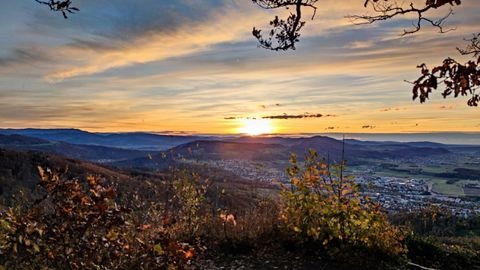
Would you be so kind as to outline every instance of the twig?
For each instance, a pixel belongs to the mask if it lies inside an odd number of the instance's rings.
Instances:
[[[427,1],[427,4],[423,7],[419,8],[414,6],[413,2],[410,3],[408,7],[404,7],[395,1],[375,1],[366,0],[363,6],[367,7],[370,2],[373,10],[378,15],[350,15],[345,18],[350,18],[355,24],[359,25],[368,24],[372,24],[379,21],[383,21],[391,19],[395,17],[413,14],[417,17],[413,25],[415,27],[410,30],[404,30],[402,36],[415,33],[421,30],[422,22],[426,22],[439,29],[440,33],[445,33],[454,30],[455,28],[444,30],[444,23],[448,17],[449,17],[453,14],[453,10],[450,8],[449,12],[444,16],[436,20],[426,17],[425,14],[432,9],[437,9],[447,4],[454,5],[453,1],[447,1],[443,0],[439,1]],[[460,3],[455,2],[458,6]]]
[[[423,270],[439,270],[434,268],[430,268],[417,264],[416,264],[412,262],[408,262],[407,265],[408,266],[413,266]]]

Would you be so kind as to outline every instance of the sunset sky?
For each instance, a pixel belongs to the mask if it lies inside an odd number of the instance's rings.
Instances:
[[[459,56],[455,48],[465,44],[463,40],[479,30],[480,4],[476,1],[464,1],[446,25],[457,30],[439,35],[437,29],[426,26],[417,34],[400,37],[403,29],[411,27],[411,20],[405,18],[372,25],[355,26],[343,16],[366,13],[362,0],[322,1],[314,21],[308,21],[296,50],[287,52],[272,52],[259,48],[251,34],[252,26],[262,27],[280,11],[271,12],[259,8],[249,0],[77,0],[75,5],[82,10],[66,19],[31,0],[2,1],[0,17],[0,127],[79,128],[91,131],[180,131],[196,133],[240,133],[247,118],[281,115],[320,114],[324,116],[299,119],[266,120],[274,133],[480,131],[479,109],[468,107],[464,98],[444,100],[438,91],[426,104],[411,101],[411,85],[403,81],[418,78],[417,63],[439,64],[446,56],[467,59]],[[449,12],[443,8],[439,14]]]

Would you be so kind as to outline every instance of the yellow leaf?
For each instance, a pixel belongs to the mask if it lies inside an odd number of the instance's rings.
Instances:
[[[106,236],[108,240],[113,241],[117,240],[119,235],[118,233],[113,230],[112,230],[108,232],[107,236]]]
[[[33,245],[33,246],[35,253],[39,253],[40,251],[40,247],[36,244]]]
[[[10,225],[6,220],[2,219],[0,219],[0,225],[3,230],[10,230]]]
[[[164,252],[162,246],[159,244],[155,245],[153,248],[154,252],[158,255],[162,255]]]

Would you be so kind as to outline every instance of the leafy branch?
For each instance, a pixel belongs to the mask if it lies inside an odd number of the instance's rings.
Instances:
[[[262,8],[267,9],[275,9],[282,8],[289,9],[294,7],[295,11],[290,13],[287,19],[281,19],[277,16],[269,23],[272,29],[264,36],[261,30],[254,27],[252,31],[253,36],[256,37],[259,42],[259,46],[263,48],[276,51],[283,50],[285,51],[289,49],[295,50],[295,43],[299,41],[300,33],[299,33],[305,24],[305,21],[302,21],[302,8],[307,7],[313,9],[312,19],[315,17],[317,8],[314,4],[319,0],[251,0],[256,4]]]
[[[414,85],[412,90],[413,100],[419,98],[421,103],[425,102],[431,92],[437,89],[440,83],[444,84],[445,88],[442,94],[444,98],[453,94],[455,98],[459,96],[470,96],[467,102],[467,106],[473,106],[477,107],[480,100],[480,96],[477,89],[480,87],[480,56],[477,61],[471,60],[465,64],[461,64],[451,58],[447,58],[444,60],[442,65],[434,67],[431,71],[424,63],[418,66],[421,70],[421,75],[417,80],[412,83]],[[463,54],[473,54],[476,56],[480,53],[467,47]]]

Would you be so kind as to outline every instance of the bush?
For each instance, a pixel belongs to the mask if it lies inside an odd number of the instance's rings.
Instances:
[[[344,176],[345,163],[331,166],[323,160],[319,159],[315,151],[311,150],[305,157],[303,168],[299,166],[296,155],[291,156],[291,166],[288,170],[290,185],[284,185],[281,193],[284,204],[282,218],[287,228],[297,236],[302,242],[319,242],[325,247],[334,246],[338,247],[353,246],[377,250],[390,255],[398,255],[404,253],[403,235],[399,229],[389,224],[385,215],[380,211],[380,207],[368,198],[360,196],[359,187],[354,183],[353,178]]]
[[[193,256],[191,247],[174,239],[168,229],[159,222],[155,222],[158,212],[156,205],[152,205],[138,214],[132,206],[134,202],[118,201],[116,187],[106,180],[89,177],[85,183],[75,179],[65,181],[59,175],[39,167],[41,179],[40,185],[44,191],[44,196],[30,205],[22,205],[0,213],[0,265],[8,269],[126,269],[179,268]]]

